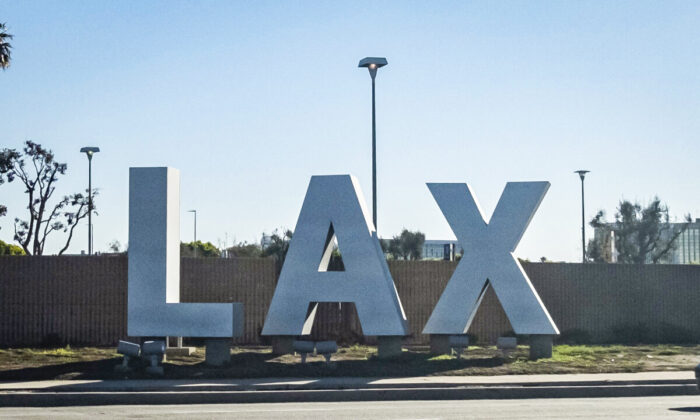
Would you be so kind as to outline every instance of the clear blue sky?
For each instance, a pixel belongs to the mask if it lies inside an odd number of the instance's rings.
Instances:
[[[0,1],[0,18],[15,36],[12,67],[0,74],[0,147],[20,148],[26,138],[50,147],[70,168],[58,185],[61,195],[86,188],[88,163],[78,148],[93,144],[103,150],[94,160],[94,185],[101,190],[95,222],[95,250],[105,250],[111,240],[128,241],[128,168],[132,166],[171,166],[181,169],[182,240],[192,240],[191,207],[199,211],[198,237],[203,240],[258,241],[261,233],[281,226],[294,228],[310,175],[352,173],[358,177],[371,207],[370,77],[356,62],[366,56],[387,56],[390,65],[380,70],[377,83],[379,203],[379,234],[387,238],[405,228],[423,230],[429,239],[454,238],[424,182],[470,182],[489,217],[507,181],[549,180],[552,185],[516,253],[520,257],[575,261],[580,258],[580,181],[572,171],[583,168],[593,171],[586,180],[587,220],[601,207],[612,213],[620,198],[647,201],[658,194],[677,218],[687,213],[700,217],[698,182],[700,171],[700,1],[409,2],[275,2]],[[0,218],[0,240],[12,240],[12,218],[24,215],[24,195],[18,183],[0,186],[0,201],[9,206],[9,217]],[[77,253],[86,248],[87,225],[82,226],[69,251]],[[50,243],[48,252],[57,252],[58,242]]]

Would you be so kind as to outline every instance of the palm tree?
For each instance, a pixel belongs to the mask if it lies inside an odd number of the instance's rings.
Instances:
[[[12,39],[13,35],[6,33],[6,23],[0,23],[0,67],[4,70],[10,66],[11,55],[11,51],[12,45],[6,40]]]

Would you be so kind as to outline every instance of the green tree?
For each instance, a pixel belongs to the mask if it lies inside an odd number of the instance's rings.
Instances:
[[[229,256],[234,257],[263,257],[263,252],[261,246],[257,244],[250,244],[246,242],[240,242],[226,249]]]
[[[180,249],[181,253],[181,257],[195,257],[199,258],[220,257],[221,253],[219,249],[210,242],[203,243],[203,242],[198,240],[197,242],[181,243]]]
[[[269,242],[263,249],[261,254],[265,257],[275,257],[278,274],[280,272],[285,260],[289,247],[290,242],[293,236],[293,231],[286,229],[282,229],[282,231],[275,229],[271,235],[269,235]],[[263,238],[267,235],[263,234]]]
[[[391,239],[380,239],[380,244],[384,253],[389,255],[389,259],[397,260],[402,258],[402,253],[400,244],[400,240],[398,236],[395,236]]]
[[[5,243],[4,241],[0,240],[0,256],[16,256],[27,255],[22,248],[16,245],[10,244]]]
[[[7,69],[10,65],[11,59],[11,51],[12,47],[8,40],[12,39],[14,35],[7,33],[7,28],[5,23],[0,23],[0,66],[3,70]]]
[[[19,180],[24,186],[28,201],[27,208],[29,212],[28,221],[15,217],[14,230],[14,238],[28,255],[42,255],[47,237],[55,231],[62,231],[67,234],[66,242],[58,254],[62,255],[68,248],[72,239],[74,230],[80,221],[88,215],[88,195],[80,193],[65,196],[53,205],[49,204],[56,190],[56,184],[60,176],[65,174],[67,170],[67,164],[57,162],[52,151],[44,148],[40,144],[27,140],[21,153],[13,149],[0,149],[0,184]],[[97,195],[97,191],[93,189],[93,197]],[[93,211],[95,207],[93,198]]]
[[[417,260],[421,259],[423,245],[425,241],[425,235],[419,231],[410,231],[404,228],[400,234],[395,236],[389,240],[381,240],[380,243],[385,253],[389,254],[391,258],[396,260],[400,259],[407,260]]]
[[[642,264],[651,262],[655,264],[664,261],[676,247],[676,239],[685,231],[692,220],[690,215],[685,215],[685,224],[670,223],[669,210],[667,205],[661,203],[656,196],[645,208],[639,203],[624,200],[619,203],[614,222],[608,223],[605,218],[605,212],[601,209],[590,222],[591,226],[604,232],[598,238],[589,242],[587,253],[592,260],[600,262],[609,260],[608,253],[610,246],[610,232],[614,233],[615,248],[618,254],[617,261],[621,263],[627,263]]]

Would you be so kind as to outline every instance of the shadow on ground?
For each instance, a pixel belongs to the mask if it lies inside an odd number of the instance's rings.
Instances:
[[[696,413],[700,413],[700,407],[679,407],[675,408],[669,408],[669,410],[674,411],[683,412]]]
[[[292,377],[401,377],[435,375],[472,368],[491,368],[501,366],[506,362],[502,357],[436,358],[425,352],[404,351],[401,356],[391,359],[379,359],[375,356],[371,356],[366,360],[340,360],[329,363],[322,361],[311,361],[301,365],[298,356],[287,355],[279,357],[269,353],[253,352],[232,353],[231,364],[219,367],[206,366],[203,361],[192,363],[164,363],[166,379],[239,378]],[[122,362],[120,357],[93,361],[68,363],[1,371],[0,380],[7,381],[65,379],[142,379],[154,377],[143,372],[142,365],[134,366],[135,370],[126,374],[114,372],[114,367]]]
[[[305,364],[282,361],[270,354],[246,353],[232,355],[231,365],[219,368],[212,368],[201,363],[194,365],[174,365],[167,368],[167,376],[173,378],[191,378],[195,377],[214,378],[251,378],[274,377],[400,377],[433,375],[470,368],[490,368],[504,365],[504,359],[500,357],[482,358],[443,359],[437,360],[427,353],[405,351],[401,356],[384,360],[372,357],[366,360],[341,360],[328,363],[321,361],[308,362]]]
[[[25,381],[59,379],[109,379],[114,378],[114,366],[121,363],[121,358],[111,358],[93,361],[74,362],[35,367],[30,367],[0,371],[0,381]]]

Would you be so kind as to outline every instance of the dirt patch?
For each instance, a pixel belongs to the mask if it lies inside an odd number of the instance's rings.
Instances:
[[[176,379],[221,378],[301,377],[351,376],[358,377],[392,377],[446,375],[483,375],[634,372],[647,371],[692,370],[700,361],[700,346],[647,345],[643,346],[554,346],[553,358],[534,361],[528,360],[528,348],[522,345],[510,352],[504,353],[492,347],[471,347],[461,358],[445,355],[438,356],[430,355],[426,348],[411,348],[395,359],[381,360],[376,357],[376,347],[354,346],[341,348],[330,364],[326,364],[322,356],[310,356],[302,366],[299,356],[291,355],[274,356],[267,347],[237,347],[232,349],[232,362],[227,366],[214,368],[204,365],[204,349],[199,347],[193,356],[169,358],[164,364],[166,377]],[[137,365],[134,372],[125,375],[114,373],[114,366],[122,362],[114,348],[68,348],[38,349],[32,348],[0,350],[0,380],[79,379],[100,379],[149,378]]]

